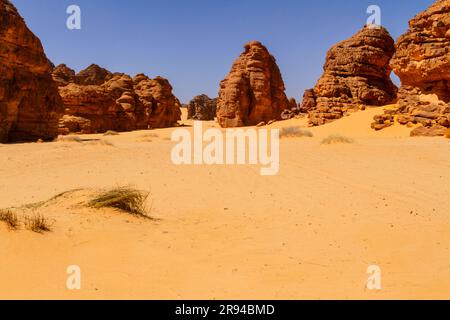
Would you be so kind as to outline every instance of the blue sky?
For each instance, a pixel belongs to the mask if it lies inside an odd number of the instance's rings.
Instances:
[[[412,17],[432,4],[434,0],[334,0],[157,0],[136,0],[122,1],[100,0],[12,0],[31,29],[42,41],[48,57],[56,64],[64,63],[78,71],[92,63],[96,63],[114,72],[124,72],[132,75],[143,72],[152,77],[160,75],[169,79],[173,86],[175,94],[184,102],[201,93],[205,93],[213,97],[217,95],[220,81],[224,78],[246,42],[256,40],[263,42],[277,59],[285,81],[288,95],[299,99],[305,89],[313,86],[321,74],[325,56],[330,46],[352,35],[364,25],[367,19],[367,7],[374,3],[382,8],[382,22],[395,39],[406,31],[408,22]],[[66,8],[72,4],[80,5],[82,12],[82,30],[68,30],[66,26]]]

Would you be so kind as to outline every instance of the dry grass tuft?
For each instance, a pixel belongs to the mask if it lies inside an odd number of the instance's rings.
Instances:
[[[84,139],[78,136],[72,135],[64,136],[60,135],[56,140],[57,142],[70,143],[79,143],[83,145],[100,145],[109,146],[113,146],[115,145],[111,142],[107,140],[101,139]]]
[[[284,127],[286,128],[282,128],[280,132],[280,138],[285,138],[304,137],[313,137],[313,133],[307,130],[302,130],[301,128],[297,127]]]
[[[65,136],[61,135],[57,137],[56,141],[59,142],[71,142],[82,143],[83,141],[83,139],[78,136],[72,135]]]
[[[1,221],[7,224],[8,228],[11,230],[17,230],[19,226],[19,220],[16,214],[9,210],[0,210],[0,221]]]
[[[346,137],[337,134],[335,135],[331,135],[326,138],[322,140],[321,144],[327,145],[336,144],[349,144],[354,143],[354,140],[350,138]]]
[[[98,145],[103,146],[109,146],[113,147],[114,145],[111,141],[102,139],[98,139],[100,140],[93,140],[87,141],[87,145],[91,145],[96,146]]]
[[[37,233],[51,232],[51,226],[47,218],[39,214],[34,216],[25,217],[25,226],[27,229]]]
[[[119,133],[113,130],[109,130],[107,131],[102,135],[107,136],[115,136],[119,135]]]
[[[138,142],[153,142],[153,139],[157,139],[161,137],[157,134],[153,133],[148,133],[143,135],[138,138]]]
[[[137,190],[130,187],[117,187],[112,189],[104,191],[95,196],[88,204],[90,206],[94,208],[113,208],[118,209],[131,214],[149,218],[145,203],[150,193]]]

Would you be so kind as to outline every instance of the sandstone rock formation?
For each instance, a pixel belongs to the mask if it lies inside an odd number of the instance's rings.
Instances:
[[[313,110],[316,106],[316,100],[317,98],[314,89],[308,89],[306,90],[305,90],[300,108],[300,113],[308,113],[308,112]]]
[[[401,79],[402,86],[399,92],[398,110],[390,111],[376,118],[372,128],[378,130],[393,124],[396,118],[400,124],[406,124],[411,127],[416,125],[420,126],[412,132],[411,136],[423,135],[427,136],[444,135],[446,130],[450,125],[450,0],[438,0],[428,9],[411,20],[407,33],[400,37],[396,45],[396,52],[390,63],[394,71]]]
[[[75,82],[81,85],[100,85],[112,78],[113,74],[107,70],[95,64],[92,64],[87,68],[81,71],[76,75]]]
[[[334,46],[329,50],[324,67],[324,73],[313,90],[309,90],[305,92],[301,108],[302,112],[309,112],[311,126],[322,125],[369,106],[381,106],[393,102],[396,98],[397,89],[390,79],[391,68],[389,66],[389,62],[394,52],[394,41],[386,29],[369,27],[366,26],[352,37]]]
[[[145,121],[148,125],[149,128],[162,128],[175,126],[180,119],[181,121],[181,103],[172,93],[173,89],[168,80],[161,77],[158,77],[151,79],[141,73],[133,79],[135,93],[136,93],[138,100],[136,105],[137,107],[138,114],[145,113],[146,117]]]
[[[289,100],[289,110],[295,113],[298,113],[299,109],[299,106],[295,98],[291,97]]]
[[[65,86],[69,84],[70,83],[75,82],[75,78],[76,76],[75,71],[69,68],[64,64],[62,64],[53,69],[52,74],[53,79],[59,87],[60,86]]]
[[[187,107],[188,111],[188,119],[203,121],[211,121],[215,119],[216,115],[217,103],[217,99],[212,99],[205,95],[200,95],[193,98],[189,103]]]
[[[75,75],[74,71],[63,65],[55,68],[53,74],[54,79],[59,82],[59,91],[65,107],[64,115],[59,121],[59,133],[66,134],[74,132],[83,133],[102,133],[109,130],[120,131],[127,131],[154,128],[162,128],[176,125],[181,118],[180,102],[172,93],[172,88],[167,80],[160,77],[151,79],[141,73],[133,79],[128,75],[118,73],[114,74],[95,65]]]
[[[44,52],[41,42],[28,28],[16,9],[9,0],[0,0],[0,142],[33,141],[40,139],[46,140],[54,138],[57,134],[57,123],[59,115],[62,110],[62,105],[57,88],[51,77],[51,65]]]
[[[236,127],[257,125],[262,122],[268,122],[272,120],[280,120],[283,110],[289,109],[289,103],[285,93],[285,88],[283,80],[275,59],[260,42],[254,41],[245,45],[245,50],[235,62],[228,76],[221,82],[218,102],[217,107],[217,117],[219,124],[223,127]]]

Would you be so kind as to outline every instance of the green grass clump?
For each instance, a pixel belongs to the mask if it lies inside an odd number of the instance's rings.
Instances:
[[[119,187],[104,191],[96,195],[94,198],[89,201],[88,206],[95,208],[113,208],[118,209],[131,214],[145,217],[149,218],[145,204],[145,203],[149,195],[149,193],[141,191],[128,187]]]

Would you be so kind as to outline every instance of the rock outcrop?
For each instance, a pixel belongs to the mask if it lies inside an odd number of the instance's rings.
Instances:
[[[302,112],[309,112],[311,126],[322,125],[341,118],[351,113],[370,106],[382,106],[393,102],[396,98],[397,89],[390,78],[391,69],[388,63],[395,52],[394,41],[386,29],[381,27],[377,28],[366,26],[350,38],[332,47],[328,52],[324,68],[324,73],[317,83],[314,89],[305,92],[301,108]]]
[[[70,83],[75,83],[75,78],[76,76],[75,71],[69,68],[64,64],[62,64],[53,69],[52,74],[53,79],[59,87],[60,86],[65,86],[69,84]]]
[[[300,106],[300,113],[307,113],[313,110],[316,106],[316,100],[317,98],[314,89],[308,89],[304,91],[302,102]]]
[[[394,120],[411,127],[418,125],[411,135],[416,136],[421,135],[426,136],[445,135],[445,128],[450,128],[450,0],[438,0],[428,9],[410,21],[409,30],[396,42],[396,52],[391,62],[391,66],[400,79],[402,84],[399,94],[398,109],[377,117],[372,127],[377,131],[393,124]]]
[[[57,134],[57,122],[63,106],[56,86],[51,77],[51,70],[52,66],[45,54],[40,40],[30,31],[14,6],[9,0],[0,0],[0,142],[35,141],[39,139],[48,140],[54,138]]]
[[[109,71],[95,64],[93,64],[88,67],[77,74],[75,80],[76,83],[82,85],[101,85],[107,81],[112,78],[113,74]]]
[[[235,62],[228,76],[221,82],[217,108],[217,117],[219,124],[223,127],[233,127],[252,126],[264,122],[268,122],[281,119],[281,114],[284,110],[289,109],[289,103],[285,93],[285,88],[283,80],[275,59],[260,42],[254,41],[245,45],[245,50]]]
[[[112,73],[95,65],[77,74],[62,64],[54,69],[53,78],[59,82],[59,91],[64,103],[65,111],[59,122],[59,134],[78,133],[102,133],[109,130],[120,131],[126,131],[170,127],[176,125],[181,118],[180,102],[172,93],[172,88],[167,80],[160,77],[151,79],[141,73],[133,79],[127,74]]]
[[[216,115],[217,103],[217,99],[212,99],[205,95],[200,95],[193,98],[189,103],[187,107],[188,113],[188,119],[191,119],[201,121],[211,121],[215,119]]]

